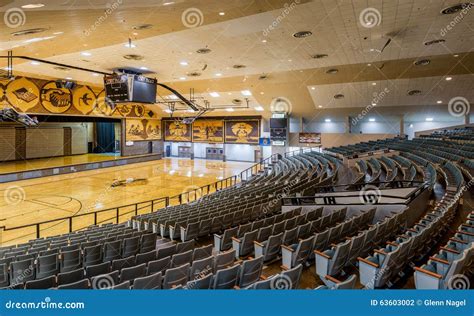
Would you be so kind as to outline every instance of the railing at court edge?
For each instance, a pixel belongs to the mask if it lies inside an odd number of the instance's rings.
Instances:
[[[92,225],[96,225],[110,223],[117,224],[129,220],[134,216],[155,212],[167,207],[193,202],[207,195],[249,180],[260,172],[268,170],[272,165],[280,159],[294,156],[303,153],[317,151],[317,148],[308,147],[282,154],[274,154],[237,174],[204,186],[172,196],[163,197],[151,200],[105,209],[48,220],[35,223],[12,227],[0,226],[0,246],[4,244],[23,239],[29,236],[34,236],[27,239],[42,238],[42,232],[51,232],[51,235],[58,235],[82,230]],[[8,240],[3,240],[4,233],[12,232],[21,230],[29,232]],[[67,229],[63,229],[58,232],[51,230],[61,225],[66,225]],[[88,224],[83,224],[86,217],[92,217]],[[76,226],[80,222],[80,226]]]

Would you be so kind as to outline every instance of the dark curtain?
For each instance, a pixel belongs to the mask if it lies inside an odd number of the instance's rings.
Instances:
[[[114,123],[104,122],[98,122],[96,124],[97,142],[97,146],[95,152],[98,153],[111,153],[115,152],[115,136]]]

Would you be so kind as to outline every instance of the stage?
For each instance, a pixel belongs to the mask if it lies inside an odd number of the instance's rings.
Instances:
[[[48,158],[34,159],[18,161],[2,162],[0,165],[0,183],[31,179],[77,172],[126,165],[128,164],[158,160],[163,157],[159,154],[153,154],[128,157],[123,157],[117,154],[85,154],[81,155]]]

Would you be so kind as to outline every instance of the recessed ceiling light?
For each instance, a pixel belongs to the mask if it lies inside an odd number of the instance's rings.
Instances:
[[[99,75],[98,73],[93,73],[92,75],[96,77],[100,76]]]
[[[196,112],[192,109],[188,109],[187,112],[192,113]]]
[[[428,59],[420,59],[422,60],[418,60],[414,62],[414,65],[417,66],[426,66],[430,64],[432,62]]]
[[[375,118],[369,118],[370,123],[371,122],[375,122]]]
[[[68,80],[72,80],[72,78],[71,77],[67,77],[64,79]]]
[[[130,48],[136,48],[136,45],[132,43],[127,43],[123,45],[125,46],[123,47]]]
[[[331,119],[325,119],[326,124],[327,123],[330,123],[331,121]]]
[[[173,94],[173,95],[168,96],[169,99],[177,100],[179,98],[177,96]]]
[[[220,77],[223,75],[220,73],[216,73],[215,75],[216,77]]]
[[[36,61],[33,61],[29,64],[34,65],[40,65],[40,62]]]
[[[425,119],[425,120],[429,122],[433,121],[433,118],[429,117]]]
[[[292,62],[292,59],[288,59],[288,62]]]
[[[176,2],[170,1],[172,2],[167,2],[163,3],[163,6],[166,6],[174,4]]]
[[[188,66],[189,65],[187,61],[182,61],[181,60],[180,65],[184,66]]]
[[[378,83],[374,82],[373,81],[372,86],[376,86],[377,84]]]
[[[456,58],[460,56],[458,54],[454,54],[454,55],[452,56]]]
[[[215,98],[220,97],[220,94],[216,92],[211,92],[210,95]]]
[[[374,102],[371,103],[372,106],[376,106],[378,104]]]
[[[316,88],[315,87],[311,87],[311,90],[315,90]]]
[[[444,43],[447,40],[443,39],[435,39],[437,40],[433,40],[425,42],[424,43],[425,46],[428,46],[436,44]]]
[[[181,77],[178,79],[182,80],[186,80],[186,77]]]
[[[143,66],[138,69],[143,70],[148,70],[148,68],[147,67],[143,67]]]
[[[137,32],[133,32],[132,35],[137,36],[138,36],[138,33]]]
[[[321,105],[319,105],[318,108],[323,108],[323,106]]]
[[[86,56],[90,56],[93,55],[89,52],[81,52],[81,55]]]
[[[438,99],[437,104],[442,104],[442,102],[443,101],[439,100]]]
[[[30,4],[22,5],[21,8],[28,9],[32,9],[44,7],[45,5],[41,3],[37,3],[35,4]]]
[[[262,43],[267,43],[267,40],[264,39],[263,41],[262,39]]]
[[[60,35],[64,33],[65,32],[58,31],[60,32],[54,32],[53,35]]]
[[[252,93],[248,90],[244,90],[240,92],[243,94],[241,95],[248,96],[252,96]]]
[[[293,37],[298,38],[304,38],[308,37],[312,35],[312,32],[310,31],[299,31],[301,32],[297,32],[293,34]]]
[[[372,65],[369,63],[366,65],[370,67]]]
[[[225,12],[219,12],[220,17],[221,16],[224,16],[225,14]]]
[[[327,69],[326,74],[334,74],[338,73],[338,69],[334,68],[328,70]]]
[[[231,95],[233,94],[230,92],[228,92],[229,97]]]
[[[234,112],[234,109],[232,108],[227,108],[226,111],[230,112]]]
[[[446,81],[450,81],[454,78],[450,77],[446,77],[445,79]]]
[[[260,92],[261,95],[265,95],[264,94],[263,90],[262,92]]]
[[[256,106],[255,109],[257,111],[264,111],[264,108],[261,106]]]
[[[164,112],[168,113],[172,113],[173,112],[169,109],[165,109]]]

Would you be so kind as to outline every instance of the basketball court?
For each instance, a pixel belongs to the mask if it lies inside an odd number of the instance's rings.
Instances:
[[[193,160],[177,158],[168,158],[162,160],[75,173],[0,184],[0,193],[4,198],[0,200],[0,225],[9,228],[32,224],[138,203],[181,194],[238,174],[253,165],[252,163]],[[40,168],[59,167],[63,164],[74,164],[111,159],[109,155],[82,155],[69,157],[18,162],[11,162],[1,166],[3,172],[21,171],[32,168]],[[13,232],[4,232],[2,238],[5,244],[18,242],[36,237],[26,229]],[[66,220],[43,225],[41,231],[42,235],[66,233]],[[78,228],[92,224],[91,217],[86,216],[74,221]],[[113,217],[112,212],[103,215],[104,219]]]

